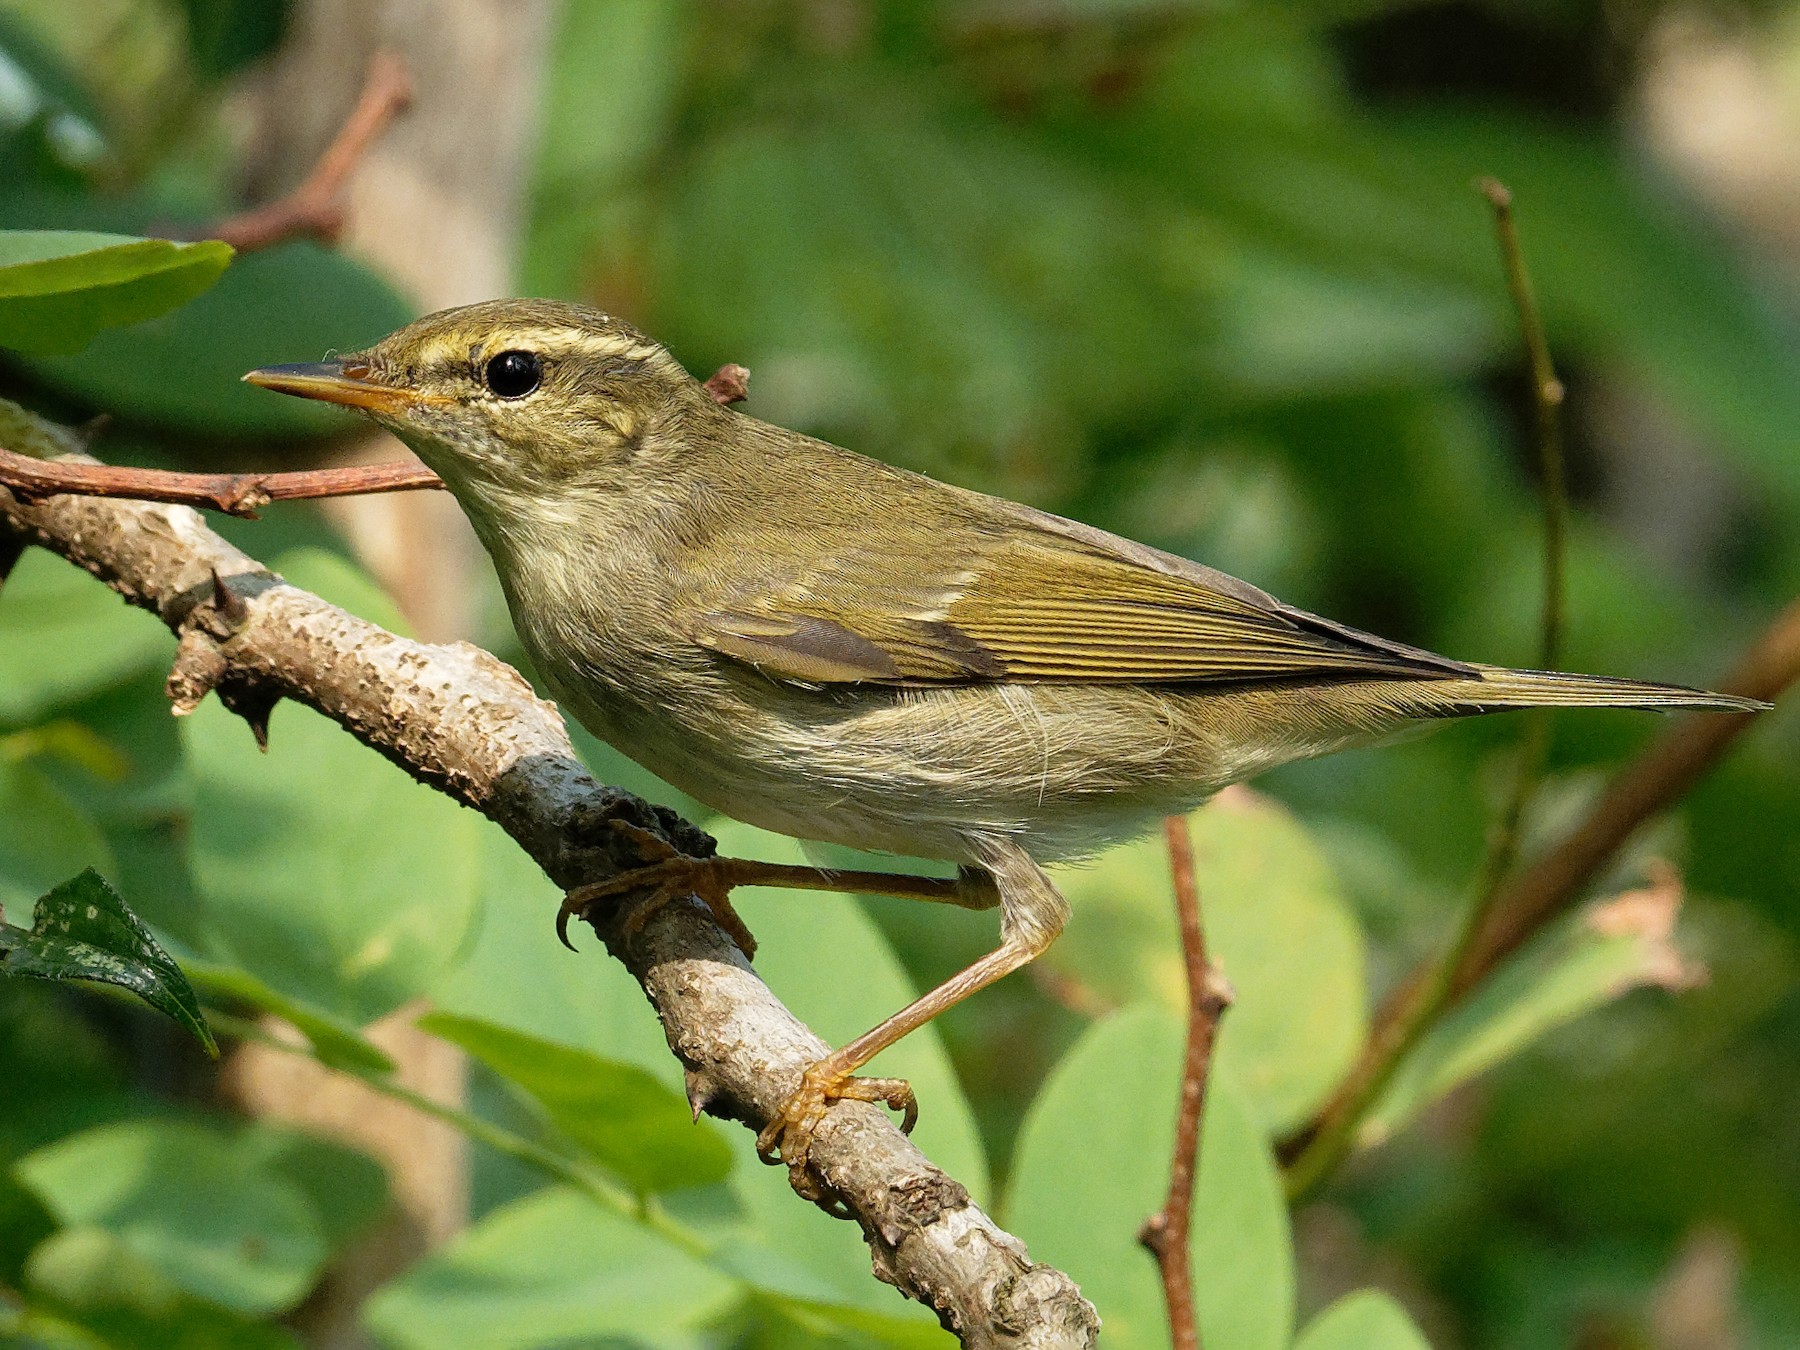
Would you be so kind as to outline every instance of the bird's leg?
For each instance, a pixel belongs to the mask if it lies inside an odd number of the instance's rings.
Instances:
[[[1047,876],[1015,842],[987,835],[972,840],[995,886],[1002,911],[1002,940],[1000,946],[867,1032],[807,1068],[798,1089],[758,1134],[758,1156],[766,1163],[786,1162],[794,1188],[804,1197],[820,1200],[825,1191],[806,1163],[813,1135],[833,1100],[883,1101],[903,1114],[902,1129],[909,1132],[918,1112],[912,1089],[901,1079],[853,1077],[855,1071],[882,1051],[950,1007],[1032,960],[1049,946],[1067,921],[1069,906]]]
[[[890,895],[978,909],[991,907],[999,901],[985,874],[970,868],[952,879],[870,871],[843,870],[733,858],[697,858],[681,853],[656,836],[623,820],[610,823],[637,847],[645,865],[622,872],[605,881],[578,887],[567,893],[557,919],[557,933],[565,946],[572,946],[566,933],[571,919],[586,917],[589,907],[602,900],[632,892],[646,893],[621,917],[620,928],[626,938],[636,933],[659,908],[684,895],[699,896],[747,957],[753,957],[757,943],[730,903],[729,891],[743,885]]]

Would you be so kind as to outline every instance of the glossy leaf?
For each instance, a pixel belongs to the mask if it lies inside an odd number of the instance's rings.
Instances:
[[[68,353],[79,351],[104,329],[135,324],[180,307],[213,285],[231,262],[233,249],[218,240],[189,243],[80,231],[0,231],[0,345],[31,353]]]
[[[1231,981],[1237,996],[1221,1027],[1217,1056],[1271,1133],[1298,1122],[1323,1098],[1360,1049],[1366,1023],[1362,933],[1328,864],[1299,822],[1271,799],[1235,789],[1188,817],[1209,954]],[[1040,961],[1103,1002],[1115,1006],[1150,997],[1175,1010],[1185,1009],[1185,980],[1165,842],[1159,833],[1103,855],[1095,864],[1055,874],[1074,910],[1066,931]]]
[[[1004,1218],[1040,1259],[1068,1271],[1101,1314],[1107,1343],[1123,1350],[1159,1350],[1169,1344],[1163,1295],[1154,1263],[1135,1238],[1140,1225],[1164,1200],[1182,1060],[1183,1024],[1161,1009],[1141,1005],[1111,1016],[1090,1030],[1057,1067],[1032,1106],[1021,1133]],[[1215,1073],[1208,1087],[1193,1215],[1191,1250],[1199,1322],[1208,1345],[1227,1350],[1286,1350],[1293,1326],[1294,1274],[1285,1198],[1274,1162],[1246,1098],[1227,1075]]]
[[[319,1220],[300,1187],[259,1162],[242,1141],[201,1125],[144,1119],[89,1130],[32,1153],[15,1165],[15,1175],[66,1225],[104,1229],[175,1286],[191,1294],[243,1312],[273,1312],[293,1305],[310,1285],[329,1251]]]
[[[111,886],[91,868],[38,899],[32,929],[0,925],[0,975],[64,981],[85,980],[123,987],[182,1026],[215,1055],[217,1047],[200,1011],[197,999],[183,972]]]
[[[1294,1350],[1430,1350],[1429,1344],[1405,1310],[1390,1296],[1380,1291],[1364,1290],[1344,1296],[1314,1318],[1296,1341]]]
[[[710,1184],[722,1180],[731,1169],[731,1156],[718,1127],[708,1120],[694,1120],[684,1099],[643,1070],[480,1019],[439,1012],[419,1019],[420,1028],[460,1047],[525,1093],[543,1109],[552,1124],[585,1152],[641,1192],[649,1193]]]
[[[501,1350],[522,1345],[599,1344],[614,1340],[659,1344],[721,1316],[739,1297],[738,1286],[658,1234],[575,1193],[553,1187],[494,1212],[380,1290],[365,1307],[364,1323],[385,1344],[401,1350]]]

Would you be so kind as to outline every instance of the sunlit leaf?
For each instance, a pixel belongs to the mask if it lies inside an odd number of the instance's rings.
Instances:
[[[85,696],[122,683],[171,659],[175,640],[155,617],[132,607],[95,578],[48,552],[29,548],[0,588],[0,724],[23,724]],[[5,445],[4,419],[0,417],[0,445]]]
[[[1362,935],[1327,862],[1296,819],[1270,799],[1239,790],[1227,794],[1188,817],[1210,959],[1222,968],[1237,994],[1219,1033],[1218,1059],[1271,1132],[1299,1121],[1327,1093],[1361,1046],[1366,1015]],[[1074,986],[1113,1006],[1151,997],[1176,1010],[1186,1009],[1186,986],[1166,848],[1160,833],[1105,854],[1092,865],[1057,872],[1057,880],[1074,907],[1066,932],[1040,960]]]
[[[1295,1350],[1430,1350],[1429,1344],[1405,1310],[1390,1296],[1379,1291],[1364,1290],[1344,1296],[1314,1318],[1295,1342]]]
[[[241,1142],[211,1128],[181,1122],[140,1120],[89,1130],[32,1153],[15,1165],[15,1174],[65,1225],[98,1228],[110,1233],[159,1274],[187,1293],[245,1312],[271,1312],[292,1306],[310,1285],[329,1250],[316,1214],[298,1185],[261,1164]]]
[[[551,1188],[495,1212],[379,1290],[364,1309],[364,1324],[386,1344],[405,1350],[501,1350],[522,1345],[591,1344],[641,1338],[652,1345],[679,1331],[703,1326],[726,1311],[739,1296],[738,1286],[659,1234],[570,1191]]]
[[[192,989],[182,971],[112,887],[91,868],[38,899],[31,930],[0,924],[0,975],[64,981],[85,979],[126,989],[188,1030],[213,1054],[217,1049]]]
[[[439,1012],[419,1019],[421,1029],[459,1046],[538,1102],[555,1127],[601,1164],[645,1193],[709,1184],[725,1178],[731,1167],[731,1156],[718,1127],[707,1120],[694,1120],[684,1099],[643,1070],[479,1019]]]
[[[1387,1088],[1360,1128],[1359,1140],[1365,1147],[1386,1139],[1451,1090],[1515,1054],[1548,1031],[1644,985],[1680,989],[1696,977],[1673,943],[1672,931],[1681,900],[1680,883],[1670,876],[1647,888],[1618,896],[1549,930],[1500,967],[1480,988],[1436,1023],[1400,1065]]]
[[[1138,1228],[1164,1201],[1182,1061],[1183,1025],[1172,1013],[1139,1006],[1117,1014],[1094,1027],[1060,1063],[1030,1109],[1020,1138],[1004,1219],[1029,1245],[1034,1257],[1068,1271],[1101,1313],[1107,1344],[1126,1350],[1161,1350],[1169,1344],[1163,1295],[1154,1262],[1137,1241]],[[1285,1197],[1269,1148],[1244,1096],[1227,1075],[1215,1073],[1208,1087],[1190,1245],[1199,1322],[1209,1344],[1239,1350],[1286,1350],[1294,1319],[1294,1273]]]
[[[481,886],[478,819],[442,794],[427,788],[311,710],[286,702],[275,708],[266,755],[238,718],[210,699],[183,721],[183,740],[192,770],[195,804],[188,852],[201,902],[181,936],[203,956],[242,969],[279,993],[356,1024],[373,1020],[419,994],[460,956],[478,913]],[[391,602],[347,564],[311,553],[277,560],[284,574],[354,611],[389,614]]]
[[[183,305],[213,285],[232,260],[232,248],[218,240],[187,243],[90,232],[62,231],[0,231],[0,345],[33,353],[68,353],[80,350],[104,329],[139,323]]]

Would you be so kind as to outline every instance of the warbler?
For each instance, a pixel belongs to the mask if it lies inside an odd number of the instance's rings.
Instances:
[[[912,1120],[917,1106],[903,1081],[853,1076],[878,1051],[1046,949],[1070,912],[1042,863],[1090,855],[1271,766],[1374,742],[1423,723],[1520,707],[1594,706],[1751,712],[1764,704],[1670,685],[1463,663],[1304,612],[1224,573],[1073,521],[896,468],[722,406],[659,344],[618,319],[576,304],[501,299],[429,315],[354,355],[250,371],[250,383],[359,410],[394,433],[446,482],[492,558],[521,641],[555,696],[585,727],[663,779],[729,816],[790,836],[959,864],[955,880],[837,874],[737,860],[666,858],[616,881],[572,893],[564,917],[607,895],[654,881],[657,895],[699,893],[730,923],[729,887],[757,883],[882,891],[1001,911],[999,947],[814,1067],[758,1141],[763,1158],[803,1170],[810,1137],[833,1099],[885,1100]]]

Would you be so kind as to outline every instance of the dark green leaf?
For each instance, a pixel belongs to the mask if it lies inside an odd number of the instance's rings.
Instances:
[[[189,51],[199,74],[208,81],[221,79],[271,53],[280,43],[286,30],[291,6],[288,0],[181,0],[186,14]]]
[[[192,989],[182,971],[108,883],[91,868],[38,899],[33,927],[29,931],[14,927],[0,927],[0,973],[54,980],[89,980],[123,987],[186,1028],[214,1055],[218,1052]]]
[[[213,285],[232,260],[233,249],[218,240],[190,243],[73,231],[0,231],[0,345],[31,353],[70,353],[79,351],[103,330],[138,323],[183,305]]]
[[[301,399],[279,397],[241,383],[242,373],[261,364],[317,359],[330,349],[345,350],[376,340],[414,316],[403,300],[370,270],[338,252],[301,242],[246,254],[217,285],[193,303],[145,324],[102,334],[80,355],[31,358],[24,363],[35,376],[91,405],[130,419],[213,436],[298,436],[345,430],[358,425],[349,414]]]

